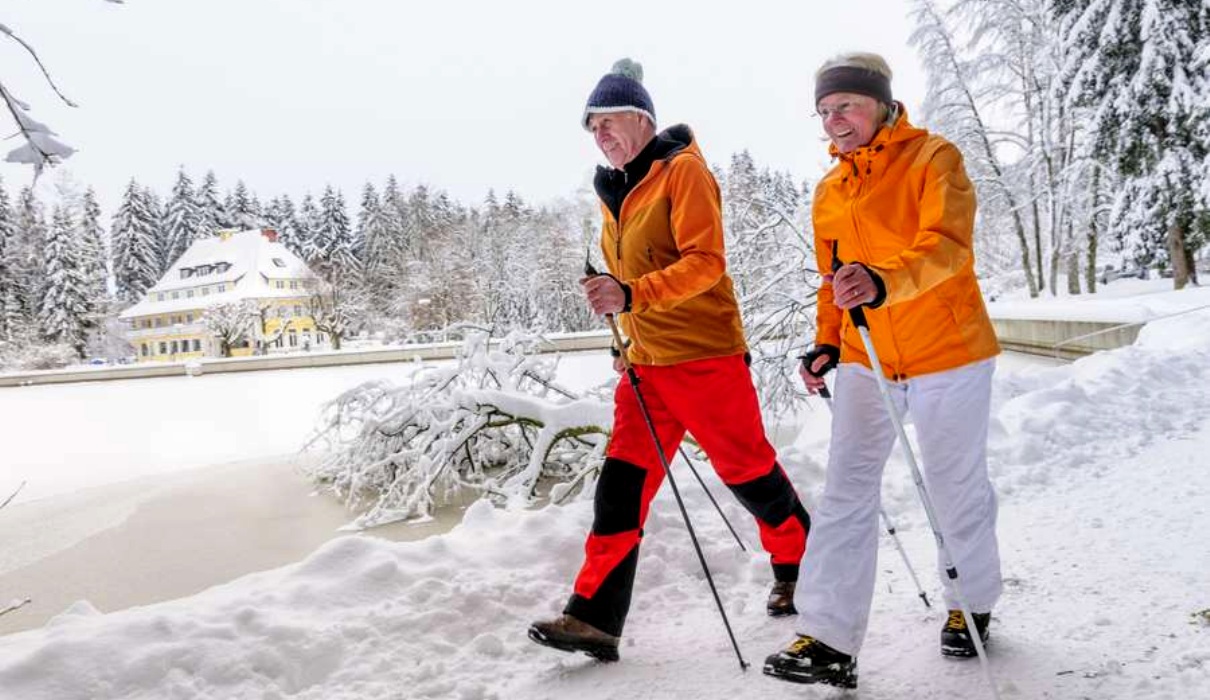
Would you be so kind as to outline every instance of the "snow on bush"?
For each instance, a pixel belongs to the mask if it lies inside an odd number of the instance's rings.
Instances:
[[[24,371],[58,369],[78,363],[79,358],[75,350],[71,345],[63,343],[39,344],[10,343],[0,342],[0,368],[15,371]]]
[[[495,340],[487,330],[469,331],[455,363],[423,366],[402,386],[383,381],[367,382],[344,393],[325,406],[315,437],[331,448],[310,475],[354,508],[372,499],[372,505],[350,527],[365,528],[403,519],[428,517],[434,507],[473,494],[485,494],[498,503],[520,506],[533,502],[548,485],[550,499],[559,502],[594,479],[612,422],[611,404],[601,397],[580,397],[553,382],[557,359],[535,355],[541,336],[516,332]]]

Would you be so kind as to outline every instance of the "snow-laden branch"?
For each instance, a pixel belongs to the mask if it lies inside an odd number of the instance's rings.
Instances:
[[[456,363],[422,366],[403,386],[381,381],[365,383],[340,395],[325,407],[314,441],[325,441],[331,449],[310,475],[353,507],[372,501],[370,508],[351,525],[358,529],[404,519],[429,517],[435,507],[472,494],[485,494],[500,503],[523,507],[539,496],[539,487],[550,486],[551,499],[558,501],[596,472],[612,422],[612,410],[607,400],[578,396],[553,382],[555,362],[534,355],[540,337],[516,332],[493,342],[489,332],[469,332]]]
[[[45,167],[52,166],[71,156],[76,150],[55,138],[57,134],[44,124],[30,117],[30,106],[17,97],[0,82],[0,96],[18,128],[17,134],[25,141],[23,145],[10,151],[5,158],[7,162],[31,164],[34,168],[36,179]],[[0,33],[17,43],[28,53],[55,94],[68,106],[73,108],[79,106],[66,96],[52,78],[51,74],[31,44],[20,37],[7,25],[0,23]],[[124,4],[124,0],[106,0],[114,4]]]

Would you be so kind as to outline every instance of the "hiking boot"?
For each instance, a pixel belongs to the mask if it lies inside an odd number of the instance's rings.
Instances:
[[[797,582],[791,581],[776,581],[771,590],[767,602],[767,614],[772,617],[782,617],[797,614],[793,600]]]
[[[809,636],[800,636],[784,650],[766,658],[762,671],[766,675],[792,682],[810,684],[822,684],[851,689],[857,687],[856,666],[856,659],[840,652]]]
[[[977,651],[964,616],[961,610],[949,610],[948,619],[941,632],[941,653],[945,656],[964,658],[969,658],[977,656]],[[982,642],[986,643],[989,637],[990,613],[973,613],[973,617]]]
[[[563,651],[573,652],[580,651],[602,662],[614,662],[619,660],[618,649],[619,637],[608,634],[574,617],[565,614],[553,620],[533,623],[528,630],[529,638],[539,644]]]

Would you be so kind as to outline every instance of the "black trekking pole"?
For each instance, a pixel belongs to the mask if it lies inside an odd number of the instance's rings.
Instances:
[[[931,604],[903,547],[897,535],[897,528],[884,508],[880,504],[879,511],[885,527],[902,559],[918,591],[918,595],[926,607],[931,609]],[[825,384],[819,391],[820,396],[824,399],[830,413],[834,412],[832,405],[832,395]]]
[[[693,474],[724,523],[736,541],[741,550],[746,552],[747,548],[743,541],[729,521],[716,500],[698,472],[687,454],[683,446],[678,448],[682,458]]]
[[[959,581],[959,573],[943,536],[930,495],[925,485],[898,411],[891,397],[880,361],[870,335],[868,323],[862,307],[849,308],[850,316],[858,331],[870,362],[870,366],[886,409],[897,434],[935,538],[938,549],[944,560],[946,575],[952,584],[977,653],[985,677],[993,697],[999,700],[1000,696],[990,666],[980,633]]]
[[[670,466],[662,448],[659,437],[639,387],[640,380],[626,353],[622,351],[621,358],[641,413],[652,439],[658,458],[668,480],[715,601],[742,671],[746,671],[749,665],[743,658],[719,595],[677,485]],[[623,349],[624,345],[613,314],[605,314],[605,318],[609,326],[617,348]],[[589,276],[595,276],[599,274],[591,264],[585,261],[585,273]]]

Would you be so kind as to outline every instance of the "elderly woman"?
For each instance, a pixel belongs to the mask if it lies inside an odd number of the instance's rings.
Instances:
[[[875,581],[881,477],[896,436],[872,372],[883,372],[898,410],[912,415],[930,493],[982,640],[987,638],[990,613],[1002,590],[996,533],[996,498],[987,475],[986,452],[992,373],[999,348],[975,277],[972,244],[976,197],[956,146],[909,123],[904,107],[891,97],[889,65],[877,54],[852,53],[827,61],[816,74],[816,107],[837,163],[816,188],[813,207],[815,246],[820,271],[832,270],[819,288],[815,344],[799,370],[809,393],[824,388],[824,374],[836,367],[828,476],[795,596],[797,638],[784,650],[767,658],[764,673],[790,681],[856,687],[856,659],[866,631]],[[941,654],[968,658],[976,652],[950,578],[940,572],[950,616],[941,633]],[[881,367],[873,367],[847,310],[863,306]]]

